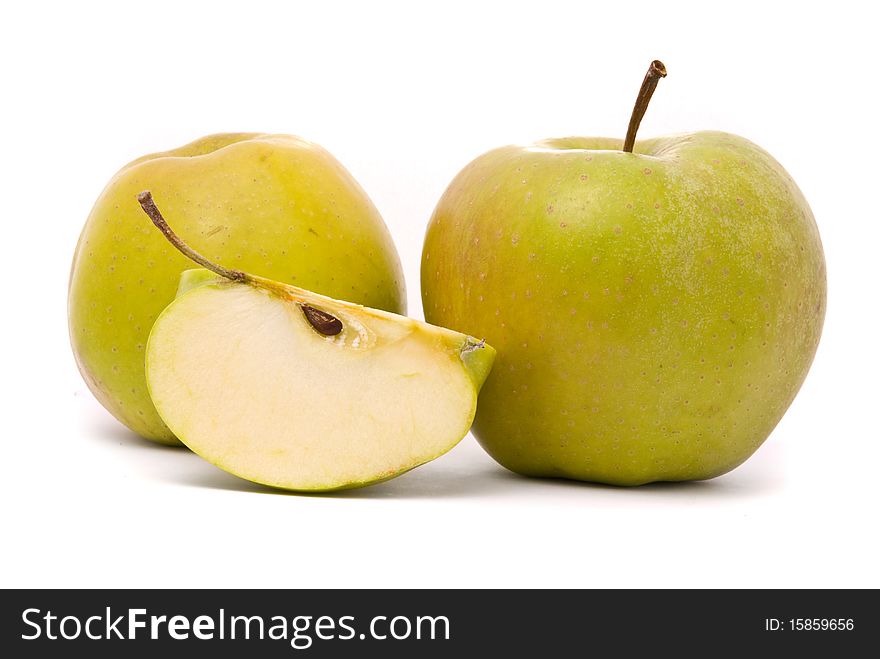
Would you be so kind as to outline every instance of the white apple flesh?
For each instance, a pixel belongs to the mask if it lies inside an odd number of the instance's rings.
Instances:
[[[198,270],[184,274],[179,296],[162,312],[153,327],[146,350],[146,372],[150,395],[162,419],[181,441],[206,460],[231,473],[254,482],[297,491],[323,491],[361,486],[391,478],[446,453],[467,434],[475,413],[478,392],[491,367],[495,350],[472,337],[391,313],[333,299],[281,283],[247,275],[245,281],[233,281]]]

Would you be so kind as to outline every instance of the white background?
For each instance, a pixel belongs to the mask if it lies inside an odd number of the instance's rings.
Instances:
[[[5,3],[0,11],[2,219],[2,444],[0,586],[252,586],[256,587],[481,586],[683,587],[688,586],[880,586],[878,528],[878,276],[878,161],[875,27],[864,2],[802,3],[467,2],[407,3],[192,3],[176,1],[144,3]],[[132,435],[97,405],[77,373],[66,336],[66,290],[69,265],[81,226],[100,190],[119,166],[144,153],[170,148],[215,131],[288,131],[321,143],[346,165],[374,199],[396,240],[408,281],[410,313],[421,318],[418,271],[423,233],[433,207],[451,177],[471,159],[491,147],[563,135],[623,135],[638,85],[651,58],[663,59],[669,70],[642,125],[641,135],[715,128],[741,134],[764,146],[790,170],[813,207],[825,243],[829,276],[828,316],[819,353],[800,395],[764,447],[740,469],[710,482],[625,489],[519,478],[498,467],[469,436],[447,456],[384,485],[327,497],[271,493],[219,471],[188,452],[155,446]]]

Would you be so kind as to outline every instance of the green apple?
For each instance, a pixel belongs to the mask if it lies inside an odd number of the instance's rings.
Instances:
[[[99,401],[120,421],[144,437],[164,443],[179,443],[158,415],[148,395],[144,371],[144,350],[153,321],[174,297],[181,274],[190,263],[144,222],[135,196],[147,187],[160,197],[197,248],[209,256],[261,275],[337,297],[395,312],[405,312],[404,282],[396,250],[382,219],[364,191],[338,161],[319,146],[295,136],[241,133],[212,135],[175,150],[150,155],[130,163],[114,176],[98,199],[88,219],[74,255],[69,292],[69,328],[75,358],[84,379]]]
[[[623,485],[710,478],[728,472],[748,458],[770,434],[798,392],[818,347],[826,303],[825,261],[816,222],[803,194],[782,166],[761,148],[741,137],[719,132],[699,132],[638,141],[629,149],[656,80],[666,71],[655,61],[640,94],[626,141],[604,138],[567,138],[496,149],[474,160],[454,179],[437,205],[427,231],[422,260],[422,292],[426,320],[490,340],[500,355],[481,395],[473,433],[491,456],[509,469],[527,475],[568,478]]]
[[[196,262],[210,269],[184,272],[179,296],[160,314],[150,334],[146,352],[146,376],[152,399],[165,424],[194,452],[224,470],[254,482],[297,491],[322,491],[354,487],[389,479],[447,452],[469,431],[475,412],[478,392],[492,365],[494,350],[482,341],[405,317],[322,296],[297,287],[218,266],[193,251],[169,229],[148,192],[140,197],[147,213],[175,246]]]

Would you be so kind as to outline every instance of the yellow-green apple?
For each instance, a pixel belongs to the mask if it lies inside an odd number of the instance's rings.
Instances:
[[[492,365],[494,350],[482,341],[405,317],[335,299],[213,263],[190,248],[170,229],[147,191],[139,197],[146,212],[175,247],[208,270],[189,270],[183,276],[178,297],[160,314],[151,331],[146,349],[146,371],[149,390],[160,416],[182,442],[211,463],[250,481],[293,490],[322,491],[362,486],[391,478],[447,452],[468,432],[475,412],[478,392]]]
[[[136,195],[146,188],[153,189],[195,247],[211,257],[254,273],[337,297],[395,312],[405,312],[404,282],[396,250],[380,215],[362,188],[333,156],[315,144],[294,136],[247,133],[211,135],[175,150],[148,155],[122,168],[103,190],[89,216],[74,254],[69,291],[69,328],[75,358],[84,379],[99,401],[120,421],[144,437],[164,443],[178,443],[173,434],[162,421],[149,398],[144,371],[144,357],[148,334],[158,314],[174,299],[179,279],[190,263],[145,222]]]
[[[483,447],[501,464],[521,474],[578,479],[623,485],[710,478],[724,473],[746,460],[768,436],[791,403],[807,374],[820,338],[826,301],[825,261],[816,222],[804,196],[784,168],[761,148],[741,137],[719,132],[696,132],[633,142],[656,80],[666,74],[662,63],[654,62],[643,84],[625,142],[606,138],[564,138],[496,149],[474,160],[452,182],[437,205],[427,231],[422,260],[422,291],[426,320],[487,339],[499,350],[495,366],[482,392],[473,432]]]

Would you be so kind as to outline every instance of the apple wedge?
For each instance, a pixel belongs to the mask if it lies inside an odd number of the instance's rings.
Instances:
[[[483,341],[410,318],[338,300],[211,263],[182,242],[166,224],[148,191],[138,197],[145,211],[175,247],[208,270],[189,270],[183,275],[177,298],[160,314],[151,331],[146,351],[146,373],[150,395],[162,419],[180,440],[208,462],[249,481],[296,491],[321,491],[357,487],[392,478],[447,452],[467,434],[476,410],[477,395],[492,366],[495,351]]]

